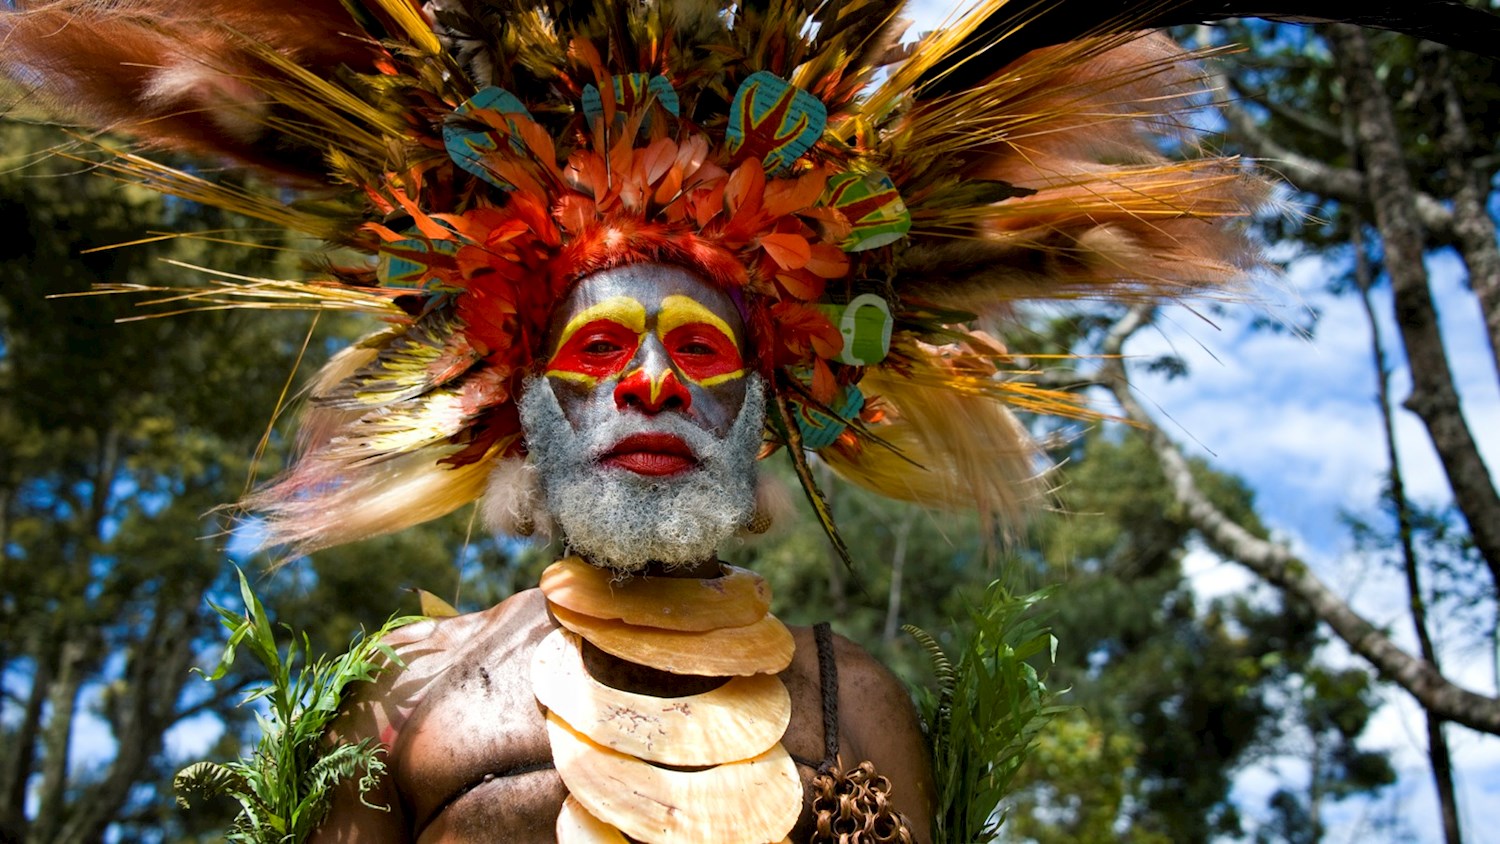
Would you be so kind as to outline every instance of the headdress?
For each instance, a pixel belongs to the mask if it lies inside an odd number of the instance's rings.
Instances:
[[[814,451],[842,475],[890,497],[1013,512],[1037,470],[1024,431],[1006,409],[1080,414],[1076,401],[1027,382],[1023,364],[972,323],[1032,299],[1172,297],[1211,290],[1234,280],[1253,259],[1227,222],[1253,207],[1260,189],[1233,159],[1169,156],[1162,142],[1184,134],[1172,115],[1196,104],[1202,87],[1181,52],[1162,38],[1121,32],[1200,11],[1191,3],[1134,3],[1120,20],[1063,14],[1076,5],[985,1],[947,28],[904,44],[897,0],[758,0],[738,3],[517,0],[263,0],[252,8],[225,0],[17,3],[0,20],[4,70],[87,123],[136,135],[150,148],[176,148],[232,160],[271,177],[261,189],[173,168],[138,150],[117,154],[103,167],[159,190],[284,225],[369,257],[298,281],[218,282],[194,295],[208,307],[227,302],[367,311],[386,325],[336,356],[314,380],[299,462],[252,500],[270,515],[270,538],[308,549],[404,527],[451,511],[481,494],[495,464],[523,455],[515,397],[537,358],[550,309],[577,279],[600,269],[643,260],[685,266],[728,292],[741,309],[771,398],[767,440],[788,450],[824,523],[831,527],[805,456]]]

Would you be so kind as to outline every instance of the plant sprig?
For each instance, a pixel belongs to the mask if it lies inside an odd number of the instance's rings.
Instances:
[[[310,649],[308,637],[282,625],[291,636],[283,654],[270,620],[242,571],[237,571],[245,613],[210,604],[231,634],[216,669],[206,677],[211,682],[224,678],[232,666],[242,645],[266,668],[271,682],[247,695],[242,705],[265,699],[268,714],[255,713],[263,734],[252,755],[228,763],[200,762],[181,770],[173,781],[181,804],[187,806],[189,799],[231,795],[242,807],[225,840],[247,844],[297,844],[307,839],[326,815],[334,787],[356,775],[362,802],[386,771],[382,747],[374,737],[355,743],[329,744],[324,737],[336,717],[347,686],[373,680],[382,669],[404,664],[383,639],[392,630],[418,619],[410,616],[393,618],[372,635],[358,634],[347,652],[333,658],[323,656],[309,662]]]
[[[935,840],[949,844],[969,844],[994,840],[1003,821],[1000,805],[1035,739],[1051,718],[1069,708],[1054,704],[1055,693],[1049,690],[1029,660],[1045,652],[1049,661],[1055,656],[1056,641],[1033,610],[1048,596],[1050,589],[1016,597],[997,582],[987,588],[982,604],[970,613],[968,645],[951,659],[932,636],[911,624],[903,627],[928,652],[938,681],[935,688],[923,687],[917,690],[918,705],[929,731],[937,793],[935,812]]]

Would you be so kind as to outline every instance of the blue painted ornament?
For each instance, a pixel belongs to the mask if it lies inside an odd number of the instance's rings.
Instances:
[[[817,98],[768,72],[759,71],[750,75],[739,87],[732,101],[726,133],[727,148],[736,162],[752,159],[760,160],[768,174],[776,174],[789,168],[821,138],[827,122],[826,107]]]
[[[525,153],[525,147],[519,136],[517,119],[533,120],[525,105],[512,93],[497,87],[486,87],[454,111],[454,116],[460,118],[472,115],[479,111],[492,111],[501,114],[509,131],[504,132],[488,126],[478,131],[472,130],[456,121],[447,122],[443,128],[445,147],[452,160],[462,169],[503,190],[511,190],[514,186],[498,176],[485,163],[487,158],[499,154],[501,138],[508,135],[511,148],[519,153]]]
[[[634,73],[612,76],[612,83],[617,110],[616,114],[617,122],[621,121],[643,101],[647,93],[654,97],[654,102],[674,117],[679,116],[680,104],[675,90],[665,76]],[[604,111],[600,93],[596,86],[588,83],[582,93],[582,106],[587,123],[591,126],[599,119],[603,117]],[[649,126],[649,115],[641,126]]]
[[[865,398],[857,386],[850,385],[843,388],[840,394],[830,406],[839,416],[834,417],[794,399],[796,411],[794,418],[802,439],[803,448],[819,451],[833,444],[847,427],[845,420],[854,419],[864,407]]]

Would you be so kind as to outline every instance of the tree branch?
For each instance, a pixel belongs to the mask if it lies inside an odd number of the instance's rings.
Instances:
[[[1305,602],[1354,652],[1369,662],[1381,675],[1405,689],[1430,713],[1483,732],[1500,735],[1500,699],[1475,693],[1451,682],[1429,663],[1406,652],[1323,584],[1307,564],[1281,545],[1255,536],[1216,507],[1198,486],[1185,457],[1134,397],[1123,362],[1117,357],[1104,358],[1098,379],[1105,384],[1156,455],[1175,499],[1194,528],[1217,553],[1240,564],[1295,599]],[[1126,339],[1150,319],[1151,308],[1139,305],[1111,331],[1102,351],[1107,355],[1118,355]]]
[[[1254,157],[1274,163],[1286,179],[1297,189],[1321,195],[1340,202],[1368,208],[1370,200],[1366,177],[1356,169],[1336,167],[1299,153],[1273,139],[1260,125],[1258,121],[1235,100],[1226,98],[1216,104],[1230,126],[1233,137]],[[1453,213],[1439,200],[1426,193],[1414,193],[1416,209],[1423,226],[1431,236],[1444,242],[1452,242],[1455,238]],[[1222,91],[1236,90],[1221,73],[1215,73],[1212,78],[1214,87]]]
[[[1441,98],[1444,109],[1444,132],[1441,143],[1452,183],[1454,230],[1458,250],[1468,270],[1471,287],[1474,291],[1484,317],[1496,372],[1500,375],[1500,248],[1497,244],[1496,227],[1485,206],[1491,171],[1467,160],[1475,146],[1464,112],[1459,90],[1450,73],[1451,64],[1440,50],[1428,65],[1434,66],[1433,83]]]
[[[1404,405],[1422,418],[1476,547],[1488,565],[1495,585],[1500,588],[1500,496],[1464,417],[1437,318],[1424,261],[1422,233],[1412,197],[1414,193],[1388,99],[1375,74],[1365,34],[1354,26],[1336,25],[1328,29],[1327,40],[1340,66],[1355,124],[1377,226],[1384,248],[1385,266],[1392,285],[1397,323],[1412,377],[1412,390]]]

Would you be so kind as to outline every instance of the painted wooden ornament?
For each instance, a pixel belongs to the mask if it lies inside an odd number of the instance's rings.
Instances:
[[[891,179],[884,173],[843,172],[829,178],[821,204],[837,209],[843,213],[852,229],[850,235],[838,245],[845,251],[858,252],[891,244],[906,236],[911,226],[911,216],[899,192]]]
[[[540,587],[552,603],[577,613],[601,619],[616,619],[628,624],[672,630],[701,631],[750,625],[760,621],[770,609],[770,591],[764,579],[748,570],[726,566],[724,576],[708,579],[653,577],[634,577],[617,583],[612,581],[613,573],[573,556],[554,563],[542,575]]]
[[[803,806],[803,787],[792,759],[779,743],[766,753],[751,759],[694,771],[669,770],[598,745],[572,729],[553,713],[547,715],[547,728],[557,771],[574,798],[595,818],[637,840],[654,844],[764,844],[783,840],[795,825]]]
[[[746,78],[737,90],[731,105],[728,125],[725,131],[727,149],[736,163],[748,160],[760,160],[767,173],[774,174],[786,170],[821,138],[827,121],[826,107],[818,98],[765,71],[757,71]]]
[[[768,674],[735,677],[712,691],[681,697],[659,697],[633,693],[609,687],[590,676],[583,662],[579,636],[562,628],[547,635],[534,651],[530,674],[536,699],[575,730],[602,746],[650,761],[677,766],[707,766],[739,761],[761,755],[780,741],[791,719],[790,693],[777,676]]]
[[[620,831],[599,820],[592,815],[570,794],[564,801],[556,823],[555,830],[558,844],[628,844],[627,839]]]
[[[429,240],[425,238],[411,238],[382,244],[378,251],[377,277],[383,287],[406,288],[427,292],[460,289],[441,284],[438,280],[440,273],[451,272],[456,265],[455,258],[461,245],[457,240]]]
[[[617,121],[622,120],[649,94],[669,115],[678,116],[680,107],[677,95],[669,80],[660,75],[651,76],[643,73],[613,75],[612,83],[617,111]],[[591,126],[604,115],[604,110],[599,89],[594,84],[586,84],[582,92],[581,103],[587,122]],[[649,125],[643,122],[643,127]]]
[[[857,386],[849,385],[842,388],[837,400],[829,407],[839,415],[833,416],[800,401],[794,401],[796,411],[794,418],[802,438],[802,444],[805,449],[817,450],[830,446],[847,427],[845,420],[855,419],[864,406],[865,398]]]
[[[521,153],[526,148],[519,138],[516,119],[533,120],[523,102],[503,88],[489,87],[481,90],[454,111],[454,118],[464,118],[480,111],[494,111],[504,116],[504,122],[509,129],[508,133],[489,126],[478,129],[470,128],[473,122],[450,121],[443,126],[443,136],[446,149],[452,160],[464,170],[503,190],[510,190],[514,186],[497,175],[484,163],[487,157],[498,153],[502,139],[508,135],[512,148]]]
[[[769,614],[753,624],[701,632],[667,630],[632,625],[612,620],[603,620],[580,614],[554,604],[549,607],[559,623],[607,653],[628,661],[669,672],[699,676],[742,676],[778,673],[790,665],[794,650],[793,638],[786,626]]]
[[[838,360],[849,365],[868,366],[881,362],[888,356],[894,323],[889,305],[883,297],[868,292],[855,297],[846,304],[818,305],[819,309],[837,326],[843,339],[843,347]]]

